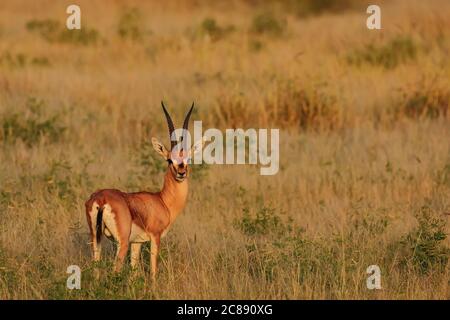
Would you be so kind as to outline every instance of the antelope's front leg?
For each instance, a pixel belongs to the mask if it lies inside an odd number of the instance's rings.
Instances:
[[[151,235],[151,262],[151,274],[153,282],[155,282],[156,281],[157,265],[158,256],[160,244],[160,235]]]
[[[136,269],[137,265],[138,266],[140,258],[141,246],[142,248],[142,243],[131,243],[131,253],[130,262],[132,269]]]

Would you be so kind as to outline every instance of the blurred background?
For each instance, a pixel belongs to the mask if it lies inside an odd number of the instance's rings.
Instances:
[[[448,231],[446,212],[450,212],[450,19],[450,2],[445,0],[420,1],[410,0],[376,1],[381,8],[381,30],[367,30],[367,1],[344,0],[130,1],[76,1],[81,9],[81,30],[66,30],[68,1],[47,1],[3,0],[0,4],[0,297],[6,299],[191,298],[372,299],[449,298]],[[159,104],[163,99],[178,127],[193,100],[196,105],[192,120],[202,120],[205,128],[280,128],[280,171],[276,176],[261,177],[257,166],[193,166],[187,208],[162,243],[161,275],[158,289],[151,289],[148,278],[148,245],[145,250],[142,272],[136,277],[108,274],[113,255],[112,246],[106,249],[102,281],[92,281],[84,201],[97,189],[109,187],[130,191],[160,189],[166,166],[153,150],[149,139],[154,136],[168,143],[166,124]],[[83,268],[82,290],[73,292],[65,289],[67,265],[77,264]],[[366,290],[366,268],[374,263],[381,267],[383,290]]]

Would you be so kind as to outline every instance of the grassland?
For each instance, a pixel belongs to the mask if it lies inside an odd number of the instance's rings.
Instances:
[[[450,209],[450,3],[446,1],[382,1],[382,31],[367,31],[364,4],[353,1],[236,1],[211,3],[206,1],[171,1],[163,5],[155,1],[80,1],[83,31],[74,33],[65,30],[65,1],[10,1],[1,1],[0,10],[0,299],[172,299],[176,298],[251,299],[446,299],[450,297],[448,221]],[[152,288],[148,274],[149,246],[144,249],[143,270],[131,278],[127,270],[115,276],[109,273],[114,247],[107,247],[100,281],[93,281],[83,203],[96,188],[113,187],[130,191],[159,189],[165,167],[148,143],[153,135],[167,142],[167,132],[159,103],[163,98],[179,123],[193,99],[198,107],[192,118],[203,120],[203,127],[280,128],[280,172],[274,176],[260,176],[257,166],[194,166],[190,181],[190,194],[186,209],[162,243],[160,271],[157,286]],[[82,290],[68,291],[65,286],[67,266],[75,264],[83,268]],[[382,290],[366,289],[366,267],[379,264],[382,274]]]

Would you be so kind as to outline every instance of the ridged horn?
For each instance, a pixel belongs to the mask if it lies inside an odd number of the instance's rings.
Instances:
[[[187,131],[188,130],[189,122],[190,117],[194,107],[194,102],[193,102],[191,107],[187,114],[186,113],[185,119],[183,125],[183,129]],[[185,141],[184,136],[182,137],[182,141]]]
[[[161,103],[167,122],[169,131],[169,137],[171,145],[171,150],[176,146],[177,142],[172,140],[172,138],[171,140],[172,134],[175,130],[173,122],[167,110],[166,109],[164,104],[162,100]]]

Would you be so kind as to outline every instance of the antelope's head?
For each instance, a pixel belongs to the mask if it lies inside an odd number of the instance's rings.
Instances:
[[[168,162],[169,170],[177,182],[182,182],[188,177],[188,167],[192,155],[201,150],[205,142],[206,141],[202,138],[191,147],[187,146],[190,142],[188,128],[190,116],[194,106],[194,102],[185,117],[183,125],[181,137],[178,140],[173,122],[168,112],[165,107],[163,102],[161,102],[168,126],[171,146],[170,150],[166,149],[164,145],[156,138],[152,137],[153,148]]]

